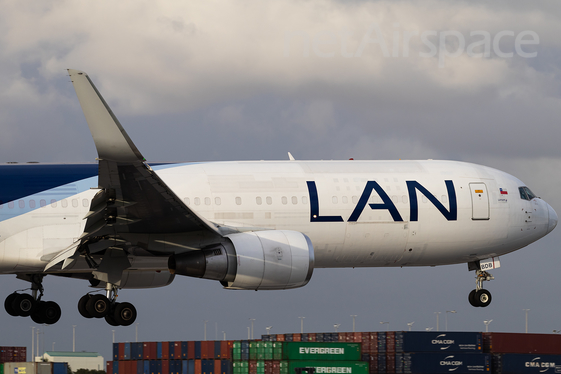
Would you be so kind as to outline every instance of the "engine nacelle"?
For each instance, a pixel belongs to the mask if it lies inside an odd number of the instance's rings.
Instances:
[[[201,278],[219,280],[226,289],[276,290],[302,287],[308,283],[312,275],[314,266],[314,252],[312,244],[309,238],[300,232],[284,230],[270,230],[226,235],[228,241],[212,247],[179,255],[174,255],[169,258],[168,266],[172,274],[176,274]]]

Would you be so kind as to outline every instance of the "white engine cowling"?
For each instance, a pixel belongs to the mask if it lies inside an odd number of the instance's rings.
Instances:
[[[270,230],[266,231],[249,232],[226,235],[229,241],[213,247],[170,257],[168,264],[171,273],[202,278],[219,280],[226,289],[276,290],[302,287],[308,283],[312,275],[314,266],[314,253],[312,244],[309,238],[300,232],[284,230]]]

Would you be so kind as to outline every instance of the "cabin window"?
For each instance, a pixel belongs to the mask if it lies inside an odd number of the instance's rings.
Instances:
[[[76,199],[72,199],[72,205],[74,208],[78,207],[78,200]]]
[[[194,204],[198,206],[199,204],[200,206],[201,201],[199,197],[195,197],[194,200]]]
[[[51,206],[52,208],[56,208],[57,206],[57,201],[55,199],[51,199]]]
[[[305,196],[303,196],[302,199],[302,204],[306,205],[307,203],[308,205],[308,198]]]
[[[189,206],[190,204],[190,198],[186,197],[185,196],[184,201],[185,205]]]
[[[348,198],[347,196],[343,196],[342,198],[342,202],[343,204],[347,204],[348,202]]]
[[[216,197],[215,200],[215,204],[217,205],[221,205],[221,199],[220,197]]]
[[[338,199],[337,196],[333,196],[332,198],[332,202],[333,204],[337,204],[338,203]]]
[[[43,199],[41,199],[40,202],[40,207],[45,207],[46,205],[46,201]]]
[[[358,197],[356,196],[352,196],[352,197],[351,199],[354,204],[357,204],[358,202]]]
[[[35,199],[34,201],[33,199],[29,201],[29,205],[31,209],[32,207],[32,209],[36,207],[36,204]]]
[[[283,196],[281,200],[282,204],[285,205],[287,204],[287,197],[285,196]]]
[[[89,205],[89,203],[87,199],[83,199],[82,202],[82,206],[84,207],[88,207]]]
[[[260,197],[256,197],[256,204],[258,205],[262,205],[262,198]]]
[[[235,201],[237,205],[241,205],[242,204],[242,200],[241,197],[237,197],[236,196]]]
[[[267,198],[266,196],[266,201],[267,205],[272,205],[272,199],[269,195]]]
[[[66,199],[62,199],[64,200],[61,200],[61,205],[64,209],[65,208],[68,206],[68,201]]]
[[[294,196],[290,199],[292,200],[292,204],[295,205],[298,203],[298,198],[295,196]]]
[[[207,206],[211,204],[211,200],[210,197],[205,197],[204,202],[205,200],[205,205],[207,205]]]
[[[25,201],[23,200],[19,200],[18,203],[20,209],[26,208],[25,207]]]

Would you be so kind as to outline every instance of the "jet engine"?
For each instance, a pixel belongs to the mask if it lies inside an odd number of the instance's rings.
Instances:
[[[226,241],[211,247],[182,254],[170,256],[168,263],[170,273],[194,277],[217,280],[227,289],[270,290],[288,289],[301,287],[307,284],[312,276],[314,265],[314,252],[312,244],[308,237],[300,232],[284,230],[271,230],[231,234],[226,236]]]

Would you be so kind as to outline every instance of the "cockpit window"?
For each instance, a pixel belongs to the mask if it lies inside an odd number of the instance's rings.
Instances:
[[[521,199],[526,200],[531,200],[537,197],[529,188],[524,186],[525,187],[519,187],[519,191]]]

